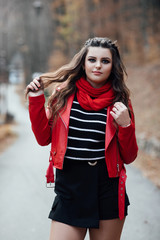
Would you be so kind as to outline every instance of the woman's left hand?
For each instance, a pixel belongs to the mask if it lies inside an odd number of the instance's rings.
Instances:
[[[126,127],[130,125],[131,121],[127,107],[121,102],[116,102],[113,107],[112,110],[111,112],[110,110],[110,113],[116,122],[116,123],[122,127]]]

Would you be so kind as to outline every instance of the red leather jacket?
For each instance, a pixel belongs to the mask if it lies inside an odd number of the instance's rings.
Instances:
[[[124,216],[124,201],[125,185],[126,177],[124,163],[128,164],[134,161],[137,155],[138,149],[135,134],[135,130],[134,117],[132,113],[131,120],[131,125],[125,128],[119,126],[117,130],[113,123],[113,118],[110,113],[112,106],[107,108],[107,121],[106,125],[105,148],[105,158],[108,171],[109,177],[119,177],[119,216],[121,220]],[[62,169],[67,146],[67,142],[69,126],[69,121],[72,104],[74,97],[74,93],[68,98],[67,107],[65,110],[60,112],[56,123],[53,128],[51,121],[47,119],[44,105],[45,101],[44,94],[36,97],[29,97],[29,108],[30,118],[32,125],[32,129],[38,142],[42,147],[51,143],[50,161],[55,168]],[[130,103],[130,107],[132,111],[132,107]],[[53,179],[50,180],[53,181]]]

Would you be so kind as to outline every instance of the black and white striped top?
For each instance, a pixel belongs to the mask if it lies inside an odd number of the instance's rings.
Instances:
[[[75,96],[71,110],[69,127],[68,142],[65,158],[69,159],[78,160],[85,160],[89,161],[94,160],[99,160],[104,158],[105,156],[105,136],[106,122],[107,108],[105,108],[101,110],[96,112],[94,111],[88,111],[82,108],[77,100]]]

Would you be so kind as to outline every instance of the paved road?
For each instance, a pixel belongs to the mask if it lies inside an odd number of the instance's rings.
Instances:
[[[45,172],[48,166],[49,148],[51,147],[42,147],[38,146],[30,129],[30,124],[27,110],[20,103],[19,98],[15,93],[14,86],[9,86],[9,109],[16,117],[17,125],[14,130],[19,134],[19,137],[14,144],[7,149],[0,157],[0,240],[47,240],[49,235],[50,221],[48,218],[48,214],[54,197],[53,190],[45,188]],[[122,237],[122,240],[160,240],[160,190],[155,187],[150,181],[143,177],[139,171],[131,166],[127,166],[128,176],[127,187],[130,198],[131,205],[129,209],[129,215],[126,221]],[[87,234],[85,240],[89,239]]]

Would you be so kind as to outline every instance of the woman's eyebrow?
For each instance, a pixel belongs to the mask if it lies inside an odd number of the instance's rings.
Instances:
[[[88,58],[92,57],[90,58],[97,58],[94,56],[88,56]]]
[[[100,59],[104,59],[111,60],[111,58],[109,57],[103,57]],[[92,56],[88,56],[88,58],[96,58],[98,57]]]
[[[102,59],[112,60],[111,59],[110,57],[102,57]]]

